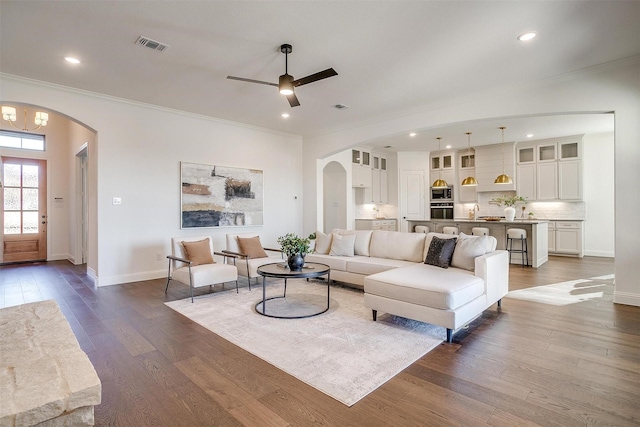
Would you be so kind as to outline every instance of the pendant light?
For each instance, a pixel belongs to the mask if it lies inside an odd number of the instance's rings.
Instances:
[[[478,184],[477,180],[472,176],[468,176],[462,181],[461,185],[464,186],[477,186]],[[471,150],[470,140],[471,132],[465,132],[468,137],[468,148],[469,156],[472,151]]]
[[[448,183],[446,181],[441,178],[441,174],[442,166],[443,165],[439,164],[438,172],[439,172],[438,178],[432,185],[433,188],[444,188],[448,187]],[[441,137],[437,137],[438,141],[439,152],[440,152],[441,146]]]
[[[494,182],[496,184],[512,184],[513,182],[512,178],[508,176],[505,172],[505,164],[504,145],[505,147],[504,140],[504,129],[507,128],[503,126],[498,129],[501,129],[502,133],[502,157],[503,173],[496,178]]]

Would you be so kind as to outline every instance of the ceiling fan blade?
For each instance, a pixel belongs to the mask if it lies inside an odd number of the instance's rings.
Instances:
[[[251,79],[244,78],[232,76],[227,76],[227,79],[229,79],[247,82],[267,85],[274,86],[278,87],[278,84],[274,83],[267,82]]]
[[[294,87],[295,87],[311,83],[320,80],[334,76],[339,74],[332,68],[328,69],[324,70],[314,74],[298,79],[293,82]]]
[[[293,94],[286,96],[287,100],[288,100],[291,107],[301,106],[300,105],[300,104],[294,92]]]

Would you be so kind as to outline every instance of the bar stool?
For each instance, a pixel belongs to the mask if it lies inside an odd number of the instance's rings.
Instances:
[[[489,236],[489,229],[485,227],[473,227],[472,230],[472,235],[475,236]]]
[[[507,230],[507,239],[506,250],[509,251],[509,261],[511,264],[511,253],[521,253],[522,259],[522,265],[523,267],[528,265],[527,235],[526,230],[517,228],[512,228]],[[513,240],[520,240],[520,249],[513,249]],[[525,255],[526,257],[526,264],[525,261]]]
[[[443,233],[446,234],[458,235],[459,233],[458,227],[452,226],[447,226],[443,227]]]
[[[429,227],[427,226],[422,226],[418,225],[420,226],[415,226],[415,230],[413,230],[417,233],[425,233],[425,234],[429,233]]]

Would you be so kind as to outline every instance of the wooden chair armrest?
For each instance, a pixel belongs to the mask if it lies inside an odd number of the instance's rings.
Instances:
[[[167,255],[167,258],[173,260],[181,262],[188,264],[189,264],[193,263],[189,260],[170,255]]]

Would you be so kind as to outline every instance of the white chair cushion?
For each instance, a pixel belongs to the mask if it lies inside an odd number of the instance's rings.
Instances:
[[[483,295],[484,291],[484,281],[468,271],[454,268],[445,269],[425,264],[417,264],[401,269],[394,269],[368,276],[364,280],[364,287],[365,293],[434,308],[448,310],[454,310]]]
[[[247,276],[247,262],[248,264],[249,274],[248,278],[253,278],[258,277],[257,270],[260,266],[271,263],[284,262],[286,261],[280,256],[271,256],[264,258],[253,258],[248,260],[241,258],[236,258],[236,266],[238,270],[238,274],[242,276]]]
[[[215,264],[208,264],[191,267],[191,271],[193,278],[193,287],[199,287],[222,283],[236,281],[238,276],[238,271],[235,266],[219,263]],[[190,281],[189,276],[189,267],[182,267],[173,271],[172,275],[172,279],[183,283],[189,285]]]

